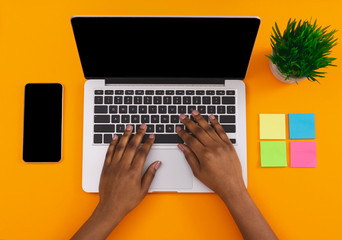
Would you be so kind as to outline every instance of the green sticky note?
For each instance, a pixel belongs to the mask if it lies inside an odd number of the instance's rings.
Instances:
[[[260,114],[260,139],[286,139],[286,129],[285,118],[285,114]]]
[[[286,147],[286,142],[284,141],[261,141],[260,144],[261,163],[261,167],[285,167],[287,166]]]

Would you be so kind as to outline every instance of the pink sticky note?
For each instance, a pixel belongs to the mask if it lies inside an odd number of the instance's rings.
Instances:
[[[316,142],[312,141],[292,141],[291,140],[290,145],[291,166],[292,167],[317,167],[316,156]]]

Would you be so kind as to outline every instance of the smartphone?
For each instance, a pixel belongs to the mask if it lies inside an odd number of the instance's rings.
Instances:
[[[26,162],[58,162],[61,160],[62,152],[62,128],[63,94],[63,86],[58,83],[30,83],[25,85],[24,110],[23,153],[23,160]]]

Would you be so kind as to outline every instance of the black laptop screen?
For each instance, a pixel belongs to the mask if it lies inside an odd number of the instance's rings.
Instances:
[[[152,77],[183,78],[211,78],[244,79],[260,22],[259,18],[229,18],[169,17],[74,17],[71,21],[84,74],[87,79],[91,78]]]

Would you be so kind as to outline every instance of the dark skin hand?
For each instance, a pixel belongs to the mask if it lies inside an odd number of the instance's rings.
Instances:
[[[192,132],[193,136],[177,126],[177,133],[184,140],[185,144],[178,144],[179,148],[184,154],[195,176],[219,195],[226,205],[245,239],[277,239],[277,238],[249,195],[243,181],[241,165],[234,147],[223,129],[214,116],[210,116],[211,127],[195,109],[192,114],[197,124],[183,114],[180,115],[180,121]],[[161,163],[159,161],[151,164],[145,174],[141,177],[143,165],[154,140],[154,136],[150,135],[140,149],[138,148],[146,131],[146,125],[143,124],[131,141],[129,140],[132,130],[127,129],[120,141],[114,137],[108,149],[102,172],[99,189],[100,199],[99,203],[92,215],[74,236],[72,239],[105,239],[124,217],[129,212],[139,204],[147,193],[154,176]]]

